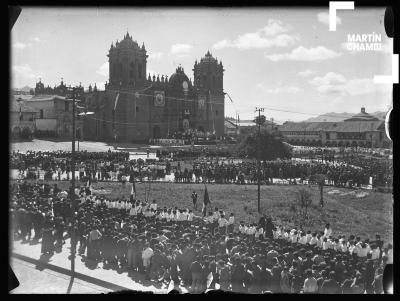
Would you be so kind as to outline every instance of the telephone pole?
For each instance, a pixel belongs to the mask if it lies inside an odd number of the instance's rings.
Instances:
[[[76,112],[76,88],[74,87],[69,90],[72,94],[72,101],[72,143],[71,160],[71,164],[72,178],[70,190],[71,214],[71,256],[70,254],[71,262],[71,272],[74,273],[75,271],[75,264],[76,244],[76,240],[75,225],[76,221],[75,216],[76,207],[75,184],[75,142],[76,136],[75,138],[76,132],[75,126]]]
[[[257,198],[258,213],[261,213],[260,198],[260,171],[261,167],[260,160],[261,148],[260,148],[261,128],[261,122],[262,124],[261,116],[261,112],[264,112],[264,108],[259,108],[257,106],[255,111],[258,112],[258,121],[257,119],[258,126],[258,130],[257,149],[257,171],[258,191],[258,200]]]

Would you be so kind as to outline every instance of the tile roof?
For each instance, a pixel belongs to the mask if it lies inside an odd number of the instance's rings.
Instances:
[[[280,126],[279,125],[279,130],[283,132],[290,131],[319,132],[317,131],[340,132],[358,132],[375,131],[380,130],[381,125],[384,125],[384,121],[353,121],[349,122],[287,122]]]

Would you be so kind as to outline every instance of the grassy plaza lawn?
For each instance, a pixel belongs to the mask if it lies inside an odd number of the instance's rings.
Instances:
[[[341,234],[359,236],[363,239],[368,238],[373,240],[378,233],[386,242],[393,241],[393,210],[391,194],[362,190],[368,194],[361,199],[356,196],[360,191],[346,188],[324,187],[324,199],[325,205],[322,210],[319,206],[319,191],[317,186],[299,185],[270,185],[261,187],[261,211],[272,217],[275,222],[293,226],[293,214],[291,210],[291,204],[296,197],[296,192],[303,187],[311,192],[312,203],[309,213],[313,222],[309,227],[304,227],[305,230],[323,230],[325,223],[331,223],[334,237]],[[213,184],[207,184],[212,210],[216,207],[225,211],[228,215],[233,212],[236,218],[236,226],[240,221],[251,222],[258,222],[259,216],[257,212],[257,185]],[[203,184],[167,183],[136,183],[137,199],[145,200],[146,190],[150,192],[147,198],[151,201],[156,199],[159,207],[175,207],[192,209],[191,192],[196,191],[198,195],[198,209],[194,212],[200,216],[205,185]],[[130,183],[123,184],[118,182],[99,182],[91,184],[96,193],[103,194],[112,199],[123,198],[129,198],[132,187]],[[55,183],[62,189],[66,189],[70,186],[68,181],[50,181],[51,186]],[[87,184],[78,181],[76,185],[83,185]]]

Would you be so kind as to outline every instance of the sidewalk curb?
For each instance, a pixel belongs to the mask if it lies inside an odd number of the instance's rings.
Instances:
[[[13,252],[12,257],[34,264],[37,266],[43,267],[69,276],[74,276],[74,277],[93,284],[109,289],[113,291],[133,291],[132,289],[122,286],[106,281],[96,278],[77,272],[73,273],[68,269],[67,269],[51,264],[23,255]]]

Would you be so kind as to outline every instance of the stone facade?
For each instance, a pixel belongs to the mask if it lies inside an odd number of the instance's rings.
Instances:
[[[105,87],[105,91],[90,91],[83,96],[88,110],[96,114],[84,118],[84,139],[90,139],[102,141],[135,142],[147,142],[153,138],[165,138],[170,137],[175,133],[182,133],[189,130],[213,133],[218,137],[224,136],[224,116],[223,65],[208,52],[200,61],[194,63],[194,81],[192,82],[185,73],[183,68],[179,66],[171,76],[149,75],[146,79],[147,63],[147,52],[143,43],[141,47],[132,38],[128,32],[122,41],[112,44],[108,53],[109,63],[109,81]]]

